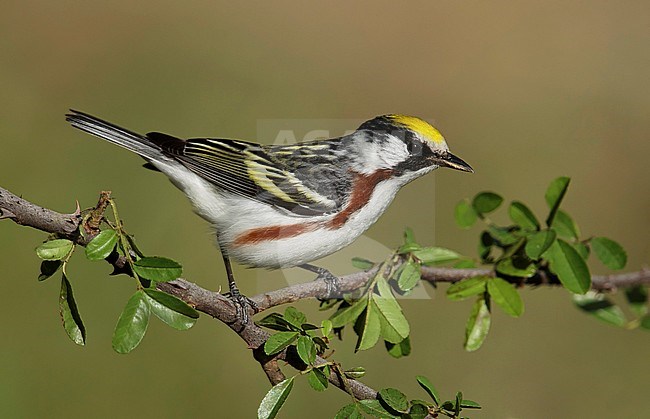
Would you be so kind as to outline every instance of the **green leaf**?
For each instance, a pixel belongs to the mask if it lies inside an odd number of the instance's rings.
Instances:
[[[313,364],[316,359],[316,347],[312,339],[307,336],[302,335],[298,337],[296,348],[299,356],[305,364],[309,365]]]
[[[540,258],[543,253],[553,244],[556,238],[556,233],[552,230],[544,230],[532,234],[527,236],[527,241],[525,247],[525,252],[527,256],[531,259],[535,260]]]
[[[493,301],[502,308],[504,312],[514,317],[518,317],[522,315],[524,310],[523,302],[518,292],[514,286],[501,278],[494,278],[487,282],[487,289]]]
[[[44,260],[61,260],[67,257],[70,252],[71,252],[74,245],[72,241],[65,239],[56,239],[45,242],[36,248],[36,252],[38,257]]]
[[[331,334],[333,329],[333,325],[331,321],[329,319],[325,319],[321,321],[321,330],[322,336],[327,337]]]
[[[306,315],[295,308],[295,307],[290,306],[285,309],[284,315],[284,319],[286,320],[295,327],[299,329],[301,328],[303,324],[307,322]]]
[[[262,319],[255,322],[259,326],[267,327],[267,328],[279,331],[298,331],[299,328],[297,328],[289,323],[283,316],[278,313],[271,313]]]
[[[401,254],[406,254],[419,249],[421,246],[415,241],[414,232],[410,227],[406,227],[404,234],[404,243],[397,252]]]
[[[410,338],[408,337],[402,341],[398,343],[392,343],[385,340],[385,345],[388,352],[391,356],[395,358],[399,358],[407,356],[411,353],[411,349]]]
[[[269,337],[265,343],[264,348],[264,352],[268,355],[273,355],[281,351],[293,343],[298,337],[299,333],[291,331],[292,332],[279,332],[274,334]]]
[[[258,409],[258,419],[270,419],[275,418],[277,414],[289,395],[293,386],[294,377],[290,377],[277,384],[270,389],[262,400]]]
[[[118,236],[116,231],[112,229],[108,229],[102,231],[89,242],[85,249],[85,253],[88,260],[100,260],[104,259],[110,255],[118,241]]]
[[[578,240],[580,233],[577,225],[568,213],[560,209],[558,210],[552,223],[551,228],[556,231],[558,236],[565,238]]]
[[[59,301],[59,309],[64,329],[71,340],[76,344],[81,346],[85,345],[86,333],[85,328],[79,313],[73,294],[71,285],[64,272],[62,277]]]
[[[519,258],[515,259],[510,257],[509,258],[503,259],[496,264],[496,271],[504,275],[526,278],[532,277],[537,272],[537,268],[535,264],[524,258]]]
[[[619,327],[623,327],[627,324],[627,320],[624,314],[620,308],[612,303],[609,299],[602,294],[592,291],[591,291],[584,295],[574,295],[573,298],[575,303],[580,309],[602,321]]]
[[[460,405],[462,408],[473,409],[480,409],[482,408],[480,404],[474,401],[467,399],[463,399],[460,404]]]
[[[411,407],[407,416],[408,419],[425,419],[429,414],[429,409],[427,405],[414,400],[411,405]]]
[[[321,369],[315,368],[310,370],[307,376],[307,381],[311,388],[317,391],[324,391],[328,386],[328,379],[324,372]]]
[[[495,243],[495,241],[492,237],[487,231],[483,231],[480,236],[479,240],[479,244],[477,249],[480,257],[483,262],[486,262],[490,256],[491,250]]]
[[[370,269],[374,266],[374,262],[371,261],[363,258],[355,257],[353,258],[352,259],[352,264],[355,268],[360,269],[365,271],[366,270]]]
[[[128,353],[137,347],[146,333],[150,314],[150,308],[146,301],[146,294],[141,290],[134,293],[127,303],[119,318],[113,335],[112,342],[113,349],[117,352],[123,354]]]
[[[572,245],[580,255],[585,261],[588,259],[590,252],[589,247],[581,242],[575,242],[570,244],[572,244]]]
[[[492,225],[490,225],[487,230],[491,237],[495,240],[502,245],[506,246],[511,245],[515,243],[521,239],[510,232],[510,229],[505,227],[499,227]]]
[[[381,328],[380,316],[378,310],[374,304],[368,304],[364,312],[363,318],[360,316],[357,320],[355,329],[359,337],[356,345],[355,352],[362,350],[366,350],[374,346],[377,342],[380,336]]]
[[[631,310],[638,316],[643,316],[648,313],[648,291],[644,286],[640,285],[636,285],[625,289],[625,295]]]
[[[335,419],[363,419],[363,416],[358,407],[357,403],[352,403],[342,407],[336,414]]]
[[[419,384],[429,395],[432,399],[435,405],[439,407],[441,399],[438,392],[428,378],[419,374],[416,378]]]
[[[146,257],[136,261],[134,264],[134,269],[137,274],[142,277],[153,281],[162,282],[167,282],[179,278],[182,274],[182,266],[177,262],[167,258],[161,257]]]
[[[591,287],[591,277],[587,266],[584,260],[574,248],[568,243],[561,239],[557,239],[549,248],[543,256],[549,261],[551,271],[556,274],[564,286],[573,293],[582,294],[586,293]]]
[[[399,343],[408,337],[410,330],[408,322],[402,312],[401,308],[391,291],[386,279],[380,278],[377,281],[377,287],[379,294],[372,294],[372,302],[369,306],[373,304],[376,306],[380,322],[381,336],[386,340],[392,343]]]
[[[353,379],[358,379],[364,376],[366,372],[365,368],[361,367],[354,367],[344,371],[344,375],[348,378]]]
[[[393,388],[388,388],[378,391],[378,397],[383,401],[391,408],[397,412],[402,413],[407,413],[409,408],[408,400],[404,394],[398,390]]]
[[[454,261],[460,258],[462,256],[456,252],[449,249],[438,247],[425,247],[418,250],[412,252],[412,255],[419,259],[422,263],[427,265],[432,264],[444,263]]]
[[[459,227],[464,228],[470,228],[476,221],[478,217],[477,213],[473,206],[469,204],[468,200],[463,200],[458,203],[455,208],[455,220]]]
[[[146,296],[146,301],[149,306],[151,312],[164,323],[177,330],[186,330],[192,327],[196,322],[196,318],[192,318],[178,312],[168,307],[150,296],[148,292],[152,290],[145,290]]]
[[[359,400],[357,403],[359,406],[360,410],[374,418],[379,418],[383,419],[388,418],[398,418],[401,416],[395,415],[390,412],[381,404],[379,400],[375,399],[367,399],[363,400]]]
[[[545,197],[546,202],[550,209],[549,215],[546,221],[547,226],[551,227],[556,214],[558,210],[569,185],[570,178],[566,177],[559,177],[551,182],[546,192]]]
[[[456,269],[465,269],[476,268],[476,265],[474,261],[470,259],[465,259],[459,261],[455,263],[452,267]]]
[[[472,205],[476,212],[480,214],[485,214],[491,212],[495,210],[500,206],[504,199],[499,195],[495,193],[491,192],[483,192],[476,195],[472,201]]]
[[[456,418],[458,416],[459,416],[461,408],[462,397],[462,393],[461,392],[457,392],[455,397],[454,410]]]
[[[408,291],[414,288],[420,278],[421,274],[421,266],[417,263],[410,259],[403,264],[400,270],[397,282],[399,288],[403,291]]]
[[[38,277],[38,281],[43,281],[47,279],[57,272],[63,264],[63,262],[59,260],[42,260],[40,267],[40,273]]]
[[[144,292],[150,297],[166,307],[176,312],[184,315],[193,319],[199,319],[199,314],[197,311],[182,300],[174,296],[158,290],[154,289],[145,289]]]
[[[476,300],[471,312],[466,326],[466,330],[464,346],[465,350],[470,351],[474,351],[480,348],[488,334],[491,321],[488,303],[483,295]]]
[[[590,244],[598,259],[609,268],[615,270],[621,269],[625,267],[627,260],[627,254],[620,244],[610,239],[603,237],[595,237],[591,239]]]
[[[368,300],[364,298],[355,302],[351,305],[343,308],[339,308],[329,319],[332,323],[333,328],[337,328],[342,327],[347,324],[355,321],[361,314],[366,308]]]
[[[459,301],[475,295],[484,293],[486,290],[486,285],[490,278],[483,276],[469,278],[456,282],[449,286],[446,292],[448,298],[453,301]]]
[[[538,221],[533,212],[525,205],[521,202],[517,201],[513,201],[509,208],[509,215],[512,221],[523,229],[532,230],[537,230],[540,226]]]

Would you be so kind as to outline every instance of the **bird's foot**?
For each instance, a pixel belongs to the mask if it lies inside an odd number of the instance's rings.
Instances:
[[[231,287],[230,291],[223,294],[226,297],[232,302],[235,307],[236,311],[236,315],[239,320],[240,318],[243,325],[247,324],[250,320],[250,316],[249,312],[252,311],[255,315],[259,310],[259,308],[255,302],[241,293],[236,287]]]
[[[307,264],[299,266],[302,268],[308,270],[317,274],[315,281],[321,280],[325,282],[326,288],[326,296],[323,298],[318,299],[320,300],[326,300],[330,299],[341,298],[341,293],[340,288],[339,279],[328,270],[324,268],[312,265]]]

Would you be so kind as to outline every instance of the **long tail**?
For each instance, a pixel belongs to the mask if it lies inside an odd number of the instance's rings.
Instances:
[[[74,127],[86,132],[94,135],[136,153],[149,160],[159,160],[165,157],[161,149],[144,136],[120,127],[90,115],[76,110],[70,110],[70,113],[66,114],[66,120]]]

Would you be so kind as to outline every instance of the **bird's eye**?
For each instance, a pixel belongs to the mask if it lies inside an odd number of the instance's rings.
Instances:
[[[410,155],[415,156],[417,156],[422,155],[423,147],[423,146],[421,142],[417,140],[413,140],[408,142],[407,147]]]

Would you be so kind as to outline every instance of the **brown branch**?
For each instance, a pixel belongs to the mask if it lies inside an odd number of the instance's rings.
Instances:
[[[270,334],[252,322],[242,323],[231,301],[218,292],[209,291],[182,278],[165,283],[158,283],[156,288],[178,297],[198,310],[226,324],[242,338],[253,352],[255,358],[260,363],[271,384],[277,384],[285,378],[278,365],[278,360],[282,360],[299,369],[305,368],[285,351],[271,357],[264,353],[263,346]],[[6,218],[12,220],[18,224],[31,227],[69,239],[80,245],[85,246],[97,232],[111,192],[102,192],[96,207],[89,212],[88,220],[84,226],[88,234],[84,236],[78,233],[79,225],[83,221],[79,210],[72,214],[63,214],[41,207],[0,188],[0,219]],[[345,391],[350,390],[355,398],[360,399],[376,398],[377,392],[359,381],[348,379],[345,384],[333,371],[328,379],[332,384]],[[117,272],[131,274],[124,257],[114,252],[106,260],[114,266]],[[328,362],[321,358],[317,358],[316,365]],[[309,296],[300,294],[301,299]]]
[[[278,360],[283,360],[300,370],[302,366],[285,351],[273,357],[265,356],[263,349],[263,345],[270,335],[252,322],[243,325],[231,301],[219,293],[207,290],[195,284],[182,279],[165,283],[159,283],[157,288],[180,298],[197,309],[225,323],[242,338],[253,351],[255,358],[259,362],[271,383],[275,384],[285,378],[278,365]],[[102,214],[106,207],[107,195],[103,192],[95,210],[90,212],[89,221],[90,233],[84,237],[77,232],[82,219],[79,209],[71,214],[63,214],[39,206],[0,188],[0,219],[10,219],[18,224],[31,227],[68,238],[84,247],[96,232]],[[276,306],[308,298],[327,298],[327,288],[324,281],[312,281],[290,286],[258,295],[251,298],[259,307],[260,312]],[[650,285],[650,269],[643,269],[637,272],[592,277],[592,289],[599,291],[608,291],[639,284]],[[431,283],[448,282],[452,283],[474,276],[494,276],[494,271],[490,269],[457,269],[424,266],[422,270],[422,279]],[[357,399],[376,398],[376,391],[360,382],[350,379],[343,383],[338,375],[333,371],[328,381],[347,392],[346,386]],[[339,290],[344,293],[355,290],[366,284],[376,272],[376,267],[367,271],[350,274],[339,278]],[[518,285],[553,285],[557,283],[556,279],[543,273],[527,279]],[[117,272],[131,274],[122,256],[115,252],[106,260],[114,266]],[[317,364],[327,362],[319,357]]]

